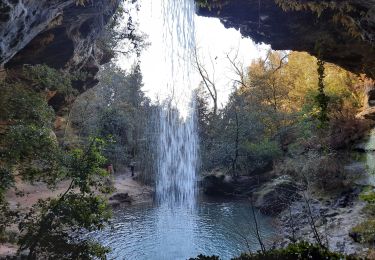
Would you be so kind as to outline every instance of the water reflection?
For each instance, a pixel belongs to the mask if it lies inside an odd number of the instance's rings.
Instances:
[[[223,202],[201,201],[196,209],[186,209],[186,207],[179,207],[172,209],[168,207],[155,207],[148,205],[128,207],[116,210],[112,228],[93,235],[103,244],[112,248],[110,259],[132,259],[141,260],[156,259],[164,260],[187,259],[202,253],[208,255],[218,254],[222,259],[229,259],[249,249],[254,250],[260,249],[254,236],[254,225],[249,205],[245,202]],[[258,216],[264,240],[268,240],[272,235],[271,219],[263,216]]]

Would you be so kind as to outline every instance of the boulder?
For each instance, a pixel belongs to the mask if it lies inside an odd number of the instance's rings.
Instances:
[[[206,195],[213,196],[232,196],[234,192],[234,187],[233,182],[231,177],[225,175],[220,173],[215,173],[217,174],[212,174],[208,175],[203,178],[202,183],[203,190]]]
[[[254,193],[253,198],[255,198],[254,202],[254,206],[258,208],[263,214],[273,216],[277,215],[287,208],[291,203],[301,198],[301,196],[299,193],[300,188],[295,183],[289,176],[281,176],[269,182],[268,182],[263,185]]]
[[[117,204],[116,201],[120,203],[131,203],[132,201],[132,200],[128,193],[116,193],[109,198],[110,203],[115,204]]]

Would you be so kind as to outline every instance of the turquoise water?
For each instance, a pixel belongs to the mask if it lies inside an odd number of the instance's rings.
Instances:
[[[259,246],[255,237],[253,219],[248,203],[244,201],[200,201],[195,210],[189,210],[183,207],[173,209],[148,205],[133,206],[115,209],[112,227],[93,235],[103,244],[110,247],[113,251],[109,254],[109,259],[164,260],[187,259],[191,257],[195,257],[199,254],[212,255],[218,255],[223,259],[228,259],[248,250],[258,250]],[[270,218],[257,214],[257,216],[264,241],[268,241],[273,235],[273,230]]]

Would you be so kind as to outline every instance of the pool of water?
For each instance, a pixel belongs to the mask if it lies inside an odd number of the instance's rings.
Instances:
[[[134,206],[119,208],[114,211],[114,219],[110,228],[92,235],[103,244],[111,248],[110,259],[159,260],[166,260],[187,259],[201,254],[210,255],[218,255],[223,259],[229,259],[243,252],[260,248],[255,237],[254,221],[251,209],[247,201],[210,201],[204,200],[199,202],[196,209],[176,208],[172,210],[166,207],[147,205]],[[269,241],[273,235],[273,230],[270,219],[257,213],[257,218],[264,241]]]

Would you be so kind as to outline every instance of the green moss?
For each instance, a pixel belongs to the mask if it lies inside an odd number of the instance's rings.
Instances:
[[[366,202],[373,204],[375,203],[375,192],[371,191],[366,191],[366,190],[360,194],[360,199]]]
[[[369,216],[374,217],[375,217],[375,204],[368,204],[363,208],[362,212]]]
[[[359,224],[353,228],[352,228],[351,232],[352,236],[356,241],[364,243],[368,243],[372,244],[375,243],[375,219],[369,219]]]

